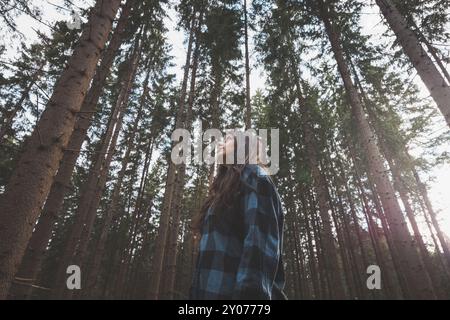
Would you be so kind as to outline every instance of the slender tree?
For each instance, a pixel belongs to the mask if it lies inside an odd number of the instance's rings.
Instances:
[[[247,0],[244,0],[243,6],[244,16],[244,32],[245,54],[245,68],[246,90],[246,105],[245,122],[245,126],[248,130],[251,126],[251,109],[250,86],[250,68],[249,55],[248,32],[248,21],[247,4]]]

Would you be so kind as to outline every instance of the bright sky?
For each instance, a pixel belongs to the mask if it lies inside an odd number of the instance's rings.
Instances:
[[[430,183],[430,193],[431,200],[435,208],[439,213],[439,219],[443,230],[450,236],[450,199],[449,195],[450,185],[450,163],[433,168],[430,177],[423,177],[424,179],[434,178],[434,181]],[[183,32],[175,30],[177,25],[177,18],[175,12],[171,10],[166,24],[169,30],[168,38],[173,47],[171,54],[174,55],[176,66],[173,70],[181,80],[181,67],[184,63],[185,55],[185,48],[183,43],[184,37]],[[71,21],[70,11],[58,10],[55,5],[64,7],[64,0],[36,0],[35,4],[41,7],[43,12],[43,20],[48,24],[58,20]],[[17,24],[19,29],[24,35],[27,41],[31,42],[37,39],[35,30],[39,30],[43,32],[49,33],[50,29],[45,25],[25,16],[22,16],[17,19]],[[363,33],[374,35],[374,39],[382,33],[384,26],[380,23],[380,19],[376,8],[367,8],[365,16],[363,20]],[[256,68],[253,67],[251,75],[251,90],[253,95],[257,89],[264,90],[265,84],[265,77],[262,67]],[[11,40],[9,46],[8,57],[14,57],[18,49],[17,48],[18,41]],[[448,130],[442,118],[435,123],[436,131],[441,132]],[[422,94],[425,98],[429,95],[423,84],[417,76],[415,80],[421,89]],[[81,7],[86,7],[94,1],[75,0],[74,3]],[[252,50],[253,46],[250,38],[251,62],[255,66],[255,57]]]

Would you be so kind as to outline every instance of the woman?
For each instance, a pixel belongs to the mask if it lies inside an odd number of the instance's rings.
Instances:
[[[287,299],[283,291],[285,279],[282,259],[283,227],[283,214],[279,195],[272,180],[258,160],[258,150],[251,146],[250,139],[245,136],[245,164],[219,164],[217,174],[210,187],[208,196],[199,214],[193,221],[193,229],[200,237],[198,257],[189,299]],[[224,158],[232,153],[237,160],[238,142],[236,135],[227,135],[225,141],[218,146],[217,159]],[[263,150],[258,139],[257,149]],[[252,163],[251,159],[257,159]]]

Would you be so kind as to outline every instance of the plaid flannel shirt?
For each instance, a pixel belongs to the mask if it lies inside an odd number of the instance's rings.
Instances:
[[[212,210],[208,210],[202,225],[202,236],[200,241],[196,267],[190,292],[190,299],[288,299],[283,291],[285,280],[282,257],[283,235],[283,223],[284,219],[279,195],[272,181],[258,165],[247,165],[244,169],[241,176],[242,188],[238,201],[229,207],[219,216],[214,215]]]

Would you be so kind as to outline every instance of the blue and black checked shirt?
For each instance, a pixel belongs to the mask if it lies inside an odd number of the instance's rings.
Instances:
[[[190,292],[190,299],[287,299],[283,291],[285,281],[282,257],[283,235],[283,224],[284,218],[279,195],[272,181],[258,165],[246,165],[241,176],[242,188],[238,201],[217,216],[210,209],[204,218],[196,267]]]

